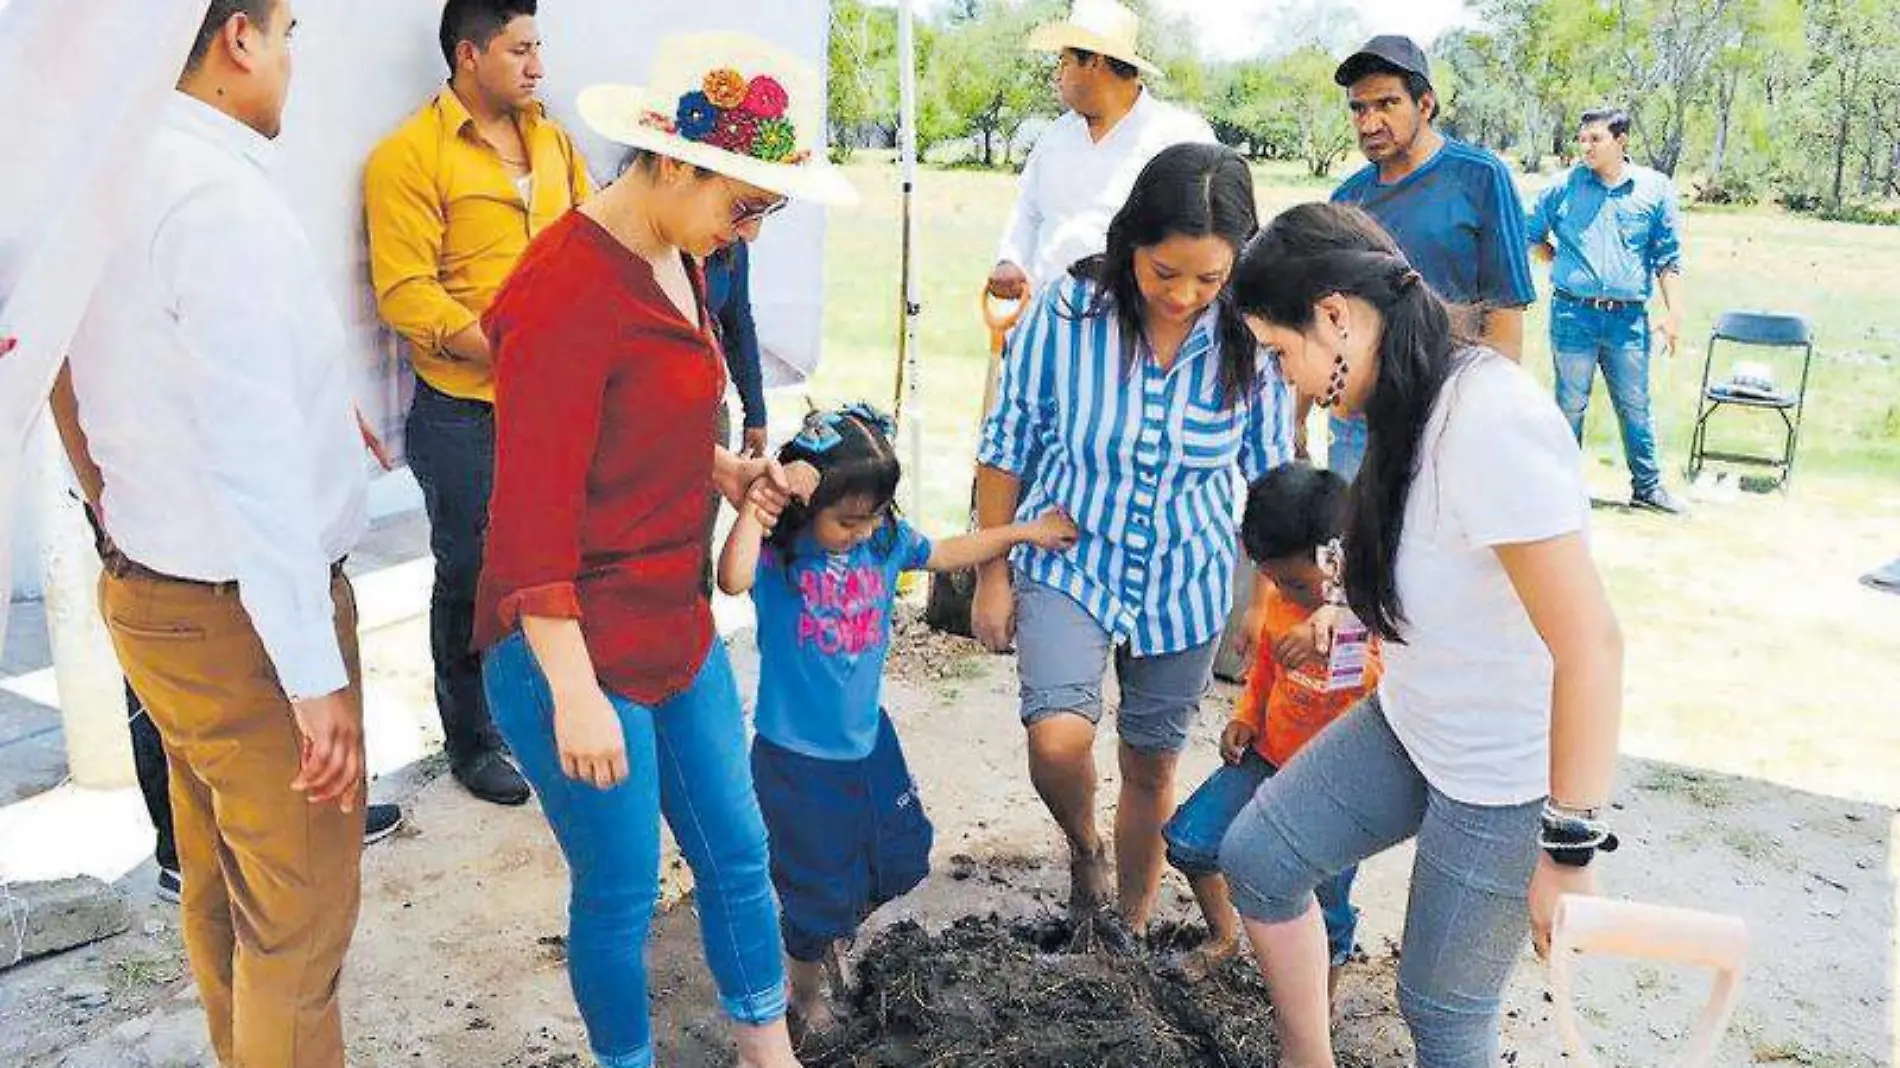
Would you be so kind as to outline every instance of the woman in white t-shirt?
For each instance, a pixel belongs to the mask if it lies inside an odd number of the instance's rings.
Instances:
[[[1621,633],[1589,552],[1587,499],[1577,446],[1549,395],[1513,362],[1456,338],[1446,307],[1373,220],[1355,207],[1315,204],[1284,212],[1251,243],[1234,278],[1238,305],[1291,384],[1324,404],[1366,414],[1371,445],[1351,493],[1344,549],[1346,599],[1357,616],[1385,639],[1385,674],[1378,693],[1325,731],[1259,793],[1225,838],[1221,858],[1272,994],[1288,1068],[1330,1068],[1327,949],[1313,887],[1339,871],[1414,836],[1418,847],[1397,985],[1422,1068],[1489,1068],[1496,1063],[1501,993],[1528,930],[1542,953],[1558,895],[1593,892],[1590,859],[1615,841],[1596,815],[1611,791],[1621,714]]]

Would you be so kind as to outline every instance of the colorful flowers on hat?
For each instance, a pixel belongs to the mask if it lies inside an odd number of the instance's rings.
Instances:
[[[785,89],[774,79],[768,76],[761,76],[752,80],[740,106],[747,112],[762,120],[775,120],[783,117],[789,105],[789,97]]]
[[[795,129],[791,122],[782,118],[771,118],[758,123],[756,136],[752,146],[752,156],[767,162],[795,162],[794,157],[799,154]]]
[[[739,110],[722,111],[714,129],[705,139],[706,143],[736,154],[756,157],[754,149],[761,124],[757,118]]]
[[[690,92],[680,97],[676,117],[676,133],[687,140],[706,141],[720,122],[721,112],[704,92]]]
[[[680,138],[769,163],[798,165],[810,159],[810,153],[799,149],[796,126],[788,116],[789,94],[779,80],[763,75],[748,79],[737,69],[726,67],[712,70],[702,78],[700,88],[681,95],[674,117],[655,112],[643,113],[642,124]]]
[[[717,107],[723,110],[736,110],[746,101],[749,91],[747,79],[738,71],[730,68],[721,68],[708,73],[703,80],[703,94]]]

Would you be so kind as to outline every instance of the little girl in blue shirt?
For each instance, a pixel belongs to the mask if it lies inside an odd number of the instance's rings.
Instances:
[[[771,874],[781,905],[783,933],[790,962],[792,1023],[808,1036],[832,1030],[837,1018],[825,995],[825,977],[838,975],[837,953],[874,909],[914,888],[926,876],[933,835],[880,695],[899,577],[905,570],[956,571],[999,558],[1021,542],[1059,551],[1073,546],[1078,532],[1068,517],[1053,509],[1036,520],[947,539],[935,544],[895,515],[893,506],[900,475],[889,418],[862,404],[812,415],[778,457],[796,476],[802,463],[819,474],[809,501],[792,503],[771,530],[749,500],[723,548],[718,585],[730,596],[750,591],[756,608],[761,668],[752,769],[770,840]]]

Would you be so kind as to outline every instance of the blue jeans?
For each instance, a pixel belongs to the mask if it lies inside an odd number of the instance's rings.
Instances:
[[[1649,493],[1662,484],[1650,406],[1650,329],[1645,309],[1639,304],[1616,310],[1603,310],[1559,297],[1551,304],[1551,334],[1557,403],[1581,444],[1595,373],[1600,365],[1620,427],[1633,490],[1638,495]]]
[[[1344,417],[1332,413],[1328,418],[1329,440],[1327,467],[1349,483],[1353,481],[1365,457],[1368,441],[1367,424],[1363,416]]]
[[[692,687],[651,709],[609,692],[622,724],[630,770],[628,780],[607,791],[570,779],[562,772],[552,727],[552,695],[525,639],[518,631],[488,652],[484,668],[488,697],[498,725],[532,784],[566,858],[571,878],[568,954],[571,984],[595,1054],[604,1068],[646,1068],[653,1063],[644,952],[659,891],[662,813],[693,872],[704,952],[725,1012],[742,1023],[763,1025],[785,1015],[783,948],[768,867],[767,835],[753,788],[738,692],[723,643],[715,640]]]
[[[1191,879],[1220,874],[1219,857],[1221,844],[1234,820],[1251,801],[1258,788],[1276,774],[1277,768],[1250,747],[1238,766],[1222,765],[1181,805],[1163,829],[1169,863]],[[1323,914],[1333,965],[1344,965],[1350,958],[1354,946],[1358,915],[1349,898],[1356,871],[1356,864],[1319,883],[1315,891]]]
[[[1298,919],[1312,907],[1314,890],[1334,874],[1415,836],[1416,850],[1398,973],[1399,1008],[1413,1036],[1419,1068],[1492,1068],[1497,1062],[1502,991],[1529,935],[1529,886],[1537,863],[1541,799],[1520,805],[1487,808],[1458,801],[1431,787],[1394,734],[1376,696],[1368,698],[1317,736],[1285,770],[1260,788],[1229,830],[1219,853],[1239,913],[1258,922],[1277,923]]]
[[[405,427],[407,460],[423,494],[435,566],[430,618],[430,637],[437,707],[445,734],[445,748],[452,761],[463,761],[499,745],[483,693],[481,662],[472,647],[476,590],[481,567],[493,477],[495,428],[492,404],[449,396],[419,380]]]

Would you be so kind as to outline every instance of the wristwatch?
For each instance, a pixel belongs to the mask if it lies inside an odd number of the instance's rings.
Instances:
[[[1619,839],[1599,817],[1597,810],[1569,808],[1546,801],[1541,816],[1540,847],[1559,865],[1580,868],[1589,865],[1599,851],[1614,852],[1620,844]]]

